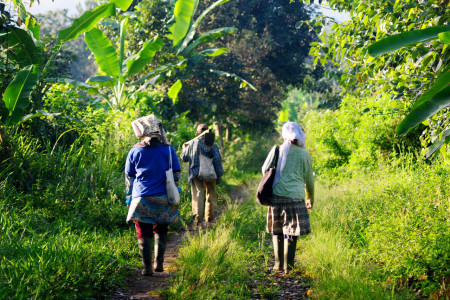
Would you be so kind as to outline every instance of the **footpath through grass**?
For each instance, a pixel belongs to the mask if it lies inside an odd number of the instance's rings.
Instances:
[[[296,269],[312,279],[312,290],[308,293],[311,298],[324,299],[411,299],[425,297],[444,299],[449,298],[448,280],[450,276],[450,229],[449,176],[448,168],[398,162],[398,164],[381,164],[377,170],[354,172],[352,178],[343,179],[339,184],[325,184],[320,182],[331,182],[330,178],[317,178],[315,207],[311,212],[312,234],[299,240]],[[188,241],[181,247],[177,267],[178,273],[173,279],[172,287],[163,294],[170,299],[249,299],[256,290],[269,300],[275,295],[276,286],[268,285],[263,281],[256,285],[251,284],[252,279],[262,279],[269,268],[272,251],[270,237],[264,231],[266,209],[255,204],[251,192],[248,201],[238,205],[230,205],[215,227],[204,233],[190,236]],[[250,183],[255,188],[259,178],[257,174]]]

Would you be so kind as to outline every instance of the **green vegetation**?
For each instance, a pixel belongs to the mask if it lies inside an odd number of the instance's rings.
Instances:
[[[448,299],[450,295],[450,180],[448,99],[450,6],[448,1],[432,0],[326,1],[334,10],[350,12],[350,20],[334,24],[324,15],[310,21],[317,13],[309,1],[272,1],[263,5],[261,1],[133,0],[86,1],[87,11],[72,19],[55,13],[53,24],[30,14],[22,0],[0,3],[0,203],[0,299],[81,298],[107,298],[125,284],[124,278],[140,264],[133,225],[125,223],[123,167],[127,153],[136,141],[129,122],[150,112],[160,117],[175,149],[194,136],[196,123],[203,122],[213,125],[223,157],[226,172],[218,190],[224,210],[215,227],[189,235],[182,246],[170,287],[160,293],[168,299],[248,299],[257,292],[267,299],[276,297],[277,288],[268,272],[272,255],[270,238],[265,232],[265,208],[257,206],[252,200],[264,158],[273,144],[281,142],[277,130],[287,120],[299,122],[307,134],[307,148],[313,159],[317,185],[316,204],[311,212],[312,234],[299,240],[296,271],[312,278],[310,297],[322,299]],[[182,169],[180,220],[170,227],[177,231],[190,223],[191,204],[186,165]],[[69,79],[74,55],[81,55],[89,70]],[[83,39],[98,64],[88,61]],[[231,200],[244,192],[248,194],[238,203]]]

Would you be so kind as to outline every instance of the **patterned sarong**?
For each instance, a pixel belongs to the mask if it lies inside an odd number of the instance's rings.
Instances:
[[[284,235],[297,236],[311,234],[309,214],[304,200],[296,199],[273,195],[271,202],[272,205],[268,207],[267,220],[267,224],[266,229],[268,233],[279,235]]]
[[[178,209],[176,205],[173,206],[169,204],[166,196],[162,197],[154,197],[148,196],[146,197],[136,197],[132,199],[128,212],[127,221],[131,220],[145,223],[156,224],[166,224],[171,223],[177,220],[179,213]]]

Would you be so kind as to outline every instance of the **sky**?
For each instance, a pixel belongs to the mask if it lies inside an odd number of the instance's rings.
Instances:
[[[73,16],[77,13],[76,6],[79,3],[84,4],[84,0],[41,0],[39,5],[36,0],[30,10],[31,13],[34,14],[44,13],[50,10],[68,9],[68,15]],[[321,12],[334,18],[339,22],[341,22],[349,19],[349,15],[336,12],[322,5],[318,5]],[[24,3],[25,3],[30,0],[25,0]]]
[[[68,14],[69,16],[73,16],[77,14],[76,5],[79,3],[84,4],[84,0],[40,0],[40,1],[39,5],[36,0],[32,6],[29,10],[32,14],[42,14],[47,12],[51,10],[55,10],[68,9]],[[25,0],[22,2],[26,3],[30,1],[29,0]]]

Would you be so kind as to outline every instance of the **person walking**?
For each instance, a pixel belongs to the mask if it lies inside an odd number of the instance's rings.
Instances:
[[[199,138],[184,144],[181,157],[184,162],[189,162],[188,179],[191,186],[192,200],[192,212],[195,226],[201,225],[204,221],[208,222],[212,222],[215,216],[217,198],[216,185],[220,183],[223,170],[220,154],[217,146],[213,143],[209,146],[205,144],[205,136]],[[212,163],[216,178],[215,180],[208,180],[199,176],[199,172],[201,171],[200,160],[201,155],[206,156]],[[209,129],[206,124],[198,124],[196,135],[198,136]]]
[[[131,123],[134,133],[141,141],[134,145],[128,154],[125,166],[126,200],[126,204],[134,210],[128,213],[134,222],[137,236],[138,245],[143,265],[142,275],[147,276],[152,275],[152,241],[154,237],[154,264],[155,272],[163,272],[164,255],[166,247],[168,229],[168,225],[178,217],[179,213],[176,205],[169,205],[166,188],[166,172],[170,167],[171,161],[176,185],[180,179],[180,165],[174,148],[170,145],[160,119],[152,114],[135,120]]]
[[[294,265],[297,240],[299,235],[306,235],[310,233],[310,223],[308,209],[313,208],[314,196],[314,179],[311,159],[305,147],[305,134],[300,126],[294,122],[286,122],[282,129],[283,144],[279,147],[279,154],[273,186],[273,195],[271,199],[271,203],[268,209],[266,230],[273,235],[273,244],[275,260],[274,270],[284,271],[287,275]],[[275,156],[275,146],[269,153],[262,167],[263,174],[268,170]]]

